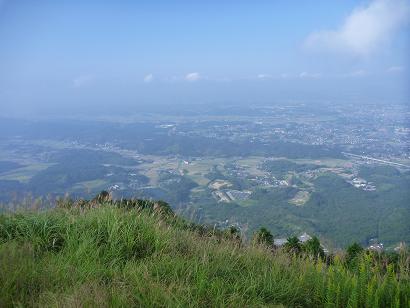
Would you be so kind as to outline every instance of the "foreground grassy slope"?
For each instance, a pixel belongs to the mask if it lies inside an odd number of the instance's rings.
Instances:
[[[281,251],[274,252],[263,247],[245,246],[238,240],[199,226],[192,225],[173,215],[166,205],[149,202],[134,204],[113,204],[109,202],[95,202],[91,204],[80,205],[65,204],[65,207],[42,212],[25,212],[0,216],[0,307],[17,305],[28,306],[145,306],[210,306],[252,307],[282,305],[286,306],[327,307],[405,307],[410,305],[410,286],[408,268],[401,268],[400,276],[396,274],[394,268],[388,265],[385,271],[364,255],[356,270],[347,269],[336,257],[335,263],[328,266],[320,261],[316,262],[303,257],[292,257]]]

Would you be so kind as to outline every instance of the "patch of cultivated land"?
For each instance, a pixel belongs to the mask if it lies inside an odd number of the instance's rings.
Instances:
[[[224,187],[229,187],[233,185],[228,181],[222,180],[216,180],[214,181],[210,184],[209,185],[210,188],[218,190]]]
[[[263,170],[259,169],[260,164],[262,163],[265,158],[263,157],[256,156],[252,156],[245,159],[240,159],[236,160],[237,164],[243,167],[251,174],[257,176],[262,176],[266,174]]]
[[[205,186],[209,183],[209,179],[205,178],[202,174],[198,173],[194,174],[189,174],[189,177],[195,182],[199,185],[201,186]]]
[[[296,193],[296,194],[289,202],[297,206],[301,206],[305,204],[309,199],[310,197],[310,193],[307,191],[300,191]]]
[[[352,165],[351,161],[343,159],[331,159],[333,158],[325,159],[290,159],[284,158],[286,159],[293,162],[301,164],[311,164],[320,165],[328,167],[335,167],[350,168],[353,166]]]
[[[160,171],[169,170],[177,171],[183,174],[183,172],[198,184],[201,185],[207,185],[210,181],[204,176],[209,173],[214,166],[222,166],[230,160],[223,158],[212,158],[214,157],[196,159],[192,161],[188,160],[185,161],[179,158],[171,157],[145,155],[140,157],[145,161],[137,167],[143,175],[147,176],[150,180],[150,185],[158,185],[158,176]]]
[[[103,190],[108,184],[108,182],[104,180],[100,179],[95,179],[97,180],[86,181],[77,183],[73,188],[75,190],[82,190],[86,192],[92,191],[100,189]]]
[[[137,166],[140,173],[148,177],[150,180],[149,185],[157,185],[158,181],[159,171],[164,170],[174,170],[178,169],[179,164],[179,160],[175,158],[160,156],[145,155],[140,157],[145,162]]]
[[[4,173],[0,174],[0,180],[16,180],[24,183],[29,181],[35,174],[43,170],[44,170],[53,165],[54,164],[41,163],[37,163],[35,164],[31,164],[31,165],[16,169],[9,172]]]

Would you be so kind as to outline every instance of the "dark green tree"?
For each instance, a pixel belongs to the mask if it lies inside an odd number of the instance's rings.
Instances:
[[[102,203],[111,201],[112,199],[110,193],[108,191],[102,190],[94,199],[94,201],[97,201],[98,203]]]
[[[253,237],[253,241],[255,244],[269,246],[273,246],[273,242],[274,242],[273,236],[270,232],[270,231],[263,227],[262,227],[255,233]]]
[[[312,258],[316,260],[319,258],[321,258],[323,259],[325,255],[322,247],[319,240],[315,235],[314,237],[306,242],[303,247],[307,255]]]
[[[233,226],[231,226],[223,232],[224,237],[228,239],[233,241],[240,246],[242,242],[240,230],[237,228]]]
[[[234,226],[231,226],[225,230],[225,233],[228,238],[230,238],[235,239],[240,238],[240,233],[239,229]]]
[[[364,250],[362,246],[355,242],[348,247],[346,251],[346,255],[345,259],[347,264],[349,267],[353,267],[357,264],[357,260],[363,251]]]
[[[290,253],[295,254],[300,254],[302,251],[302,245],[298,238],[295,236],[288,238],[286,243],[284,246],[285,250]]]

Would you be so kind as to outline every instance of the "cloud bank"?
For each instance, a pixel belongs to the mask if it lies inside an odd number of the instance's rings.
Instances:
[[[404,71],[404,67],[402,66],[393,66],[389,67],[386,71],[389,73],[396,73]]]
[[[154,78],[153,74],[149,74],[145,76],[143,80],[145,83],[149,83],[153,81],[154,79]]]
[[[272,78],[272,75],[268,74],[258,74],[257,77],[259,79],[263,79],[261,80],[268,79]]]
[[[89,75],[83,75],[76,77],[73,81],[73,87],[78,88],[84,87],[90,84],[95,80],[95,76],[91,74],[87,74]]]
[[[319,73],[314,73],[302,72],[299,74],[299,78],[305,78],[303,79],[310,78],[320,78],[321,76],[321,74]]]
[[[396,31],[410,22],[410,1],[406,0],[375,0],[366,7],[356,8],[345,20],[341,27],[336,30],[327,30],[311,33],[307,38],[304,45],[309,49],[322,51],[325,50],[329,51],[346,52],[359,55],[366,55],[379,48],[381,45],[390,40]]]
[[[193,81],[197,81],[197,80],[201,79],[201,75],[197,72],[192,72],[194,73],[189,73],[185,76],[185,80],[193,82]]]

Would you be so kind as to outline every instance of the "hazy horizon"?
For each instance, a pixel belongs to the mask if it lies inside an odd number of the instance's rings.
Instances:
[[[393,103],[408,104],[410,96],[408,86],[410,79],[409,69],[410,0],[338,1],[319,1],[313,5],[308,1],[263,1],[258,3],[221,1],[194,2],[138,1],[17,1],[1,0],[0,6],[0,102],[3,116],[19,116],[94,113],[98,114],[131,113],[154,106],[194,106],[198,104],[236,104],[240,105],[284,103],[293,101],[309,103]]]

